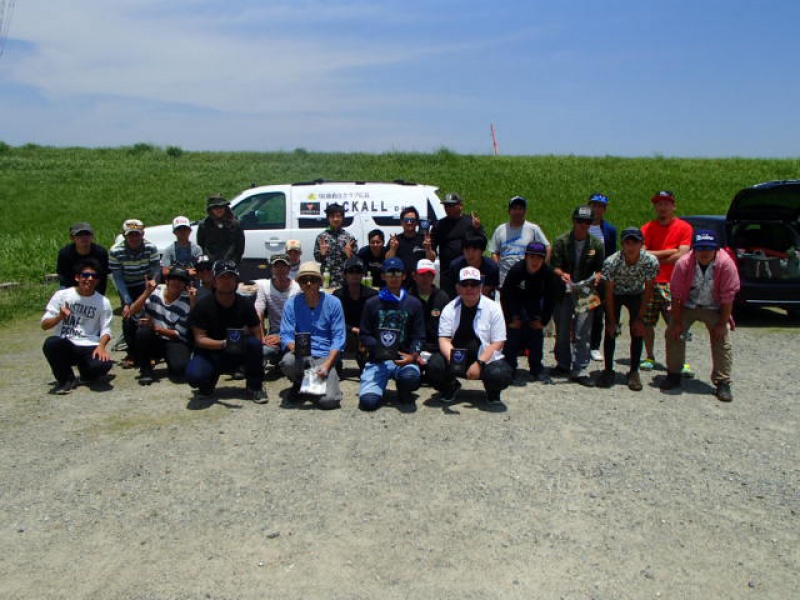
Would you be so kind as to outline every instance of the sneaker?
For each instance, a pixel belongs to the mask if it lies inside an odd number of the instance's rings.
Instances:
[[[640,370],[645,371],[652,371],[655,367],[655,359],[652,357],[648,357],[640,362]]]
[[[517,370],[512,381],[512,385],[516,387],[524,387],[528,382],[528,377],[527,373]]]
[[[541,383],[547,385],[553,385],[554,381],[547,372],[543,370],[543,371],[538,374],[531,374],[533,380]]]
[[[694,378],[695,374],[693,370],[692,371],[691,366],[689,363],[685,363],[682,368],[681,373],[680,373],[682,377],[687,378]]]
[[[53,393],[57,395],[66,395],[70,393],[76,387],[76,383],[75,379],[71,378],[60,384],[53,390]]]
[[[456,380],[454,386],[448,391],[440,393],[440,400],[442,404],[450,404],[454,402],[456,398],[458,392],[462,387],[460,382]]]
[[[628,373],[627,378],[627,382],[628,388],[632,391],[642,391],[643,387],[641,381],[639,373],[637,371],[633,371]]]
[[[501,391],[496,390],[492,391],[486,390],[487,398],[487,403],[492,404],[497,404],[502,402]]]
[[[591,359],[594,361],[598,361],[598,362],[603,360],[603,356],[599,350],[597,349],[593,349],[590,351]]]
[[[717,385],[715,394],[718,399],[723,402],[732,402],[733,398],[732,392],[729,383],[721,383]]]
[[[257,404],[265,404],[269,401],[266,392],[261,387],[257,389],[247,389],[248,396],[251,401]]]
[[[598,378],[596,385],[601,388],[609,388],[613,386],[615,382],[615,372],[612,370],[603,370]]]
[[[198,388],[195,392],[194,396],[196,400],[201,401],[208,401],[213,399],[214,393],[214,388]]]
[[[680,373],[668,373],[660,385],[660,389],[666,391],[681,387],[681,381],[682,377]]]
[[[568,368],[565,368],[559,365],[550,370],[550,377],[570,377],[570,372]]]
[[[142,373],[139,377],[139,384],[143,386],[150,385],[154,382],[154,378],[152,373]]]
[[[595,382],[590,376],[586,375],[579,376],[570,376],[570,382],[577,383],[585,387],[595,387]]]
[[[238,368],[233,372],[231,376],[233,380],[244,380],[246,377],[245,372],[243,367],[239,367],[241,368]]]

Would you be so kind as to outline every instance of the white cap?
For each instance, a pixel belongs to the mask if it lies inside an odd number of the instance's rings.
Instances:
[[[181,227],[186,227],[191,228],[191,223],[189,219],[183,216],[179,216],[174,219],[172,223],[172,227],[173,231],[174,231]]]
[[[481,282],[482,278],[481,272],[477,269],[473,267],[464,267],[459,272],[459,282],[470,281],[476,281]]]
[[[417,262],[416,269],[416,273],[432,273],[436,274],[436,268],[433,262],[427,259],[422,259]]]

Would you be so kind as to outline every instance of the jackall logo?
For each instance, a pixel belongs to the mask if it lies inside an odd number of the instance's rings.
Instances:
[[[392,346],[396,343],[397,337],[397,332],[388,330],[383,330],[380,334],[381,343],[387,348]]]

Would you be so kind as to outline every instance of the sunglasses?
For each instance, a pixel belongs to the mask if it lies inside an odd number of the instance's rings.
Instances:
[[[80,278],[85,279],[99,279],[99,275],[98,274],[94,272],[85,271],[80,273],[79,274]]]
[[[461,285],[463,287],[467,287],[472,288],[480,286],[481,284],[480,282],[472,280],[468,281],[462,282],[458,285]]]
[[[302,277],[297,280],[300,285],[307,285],[315,283],[321,283],[318,278],[312,277]]]
[[[403,222],[406,223],[410,224],[417,223],[418,220],[415,218],[403,218]]]
[[[402,277],[405,273],[402,271],[393,270],[384,273],[385,277]]]

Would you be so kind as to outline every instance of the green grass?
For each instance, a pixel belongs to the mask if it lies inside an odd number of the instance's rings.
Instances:
[[[174,146],[163,149],[147,144],[112,149],[52,148],[33,145],[14,147],[0,143],[0,205],[5,213],[0,221],[0,280],[22,282],[16,290],[0,292],[0,322],[5,322],[17,315],[40,311],[55,287],[41,284],[45,274],[54,272],[57,250],[68,241],[68,227],[74,222],[85,219],[95,226],[99,243],[109,246],[125,218],[138,217],[148,224],[165,224],[179,214],[198,219],[203,216],[206,195],[219,192],[230,198],[253,183],[268,184],[324,178],[334,180],[384,180],[405,179],[438,186],[442,192],[457,191],[464,197],[467,211],[478,209],[489,233],[506,218],[506,201],[518,193],[531,199],[530,218],[541,225],[551,238],[568,229],[572,209],[597,190],[612,198],[606,218],[620,227],[639,225],[653,217],[649,199],[658,189],[669,188],[677,194],[680,214],[724,213],[733,194],[743,187],[767,180],[800,177],[800,159],[703,159],[552,156],[506,157],[458,155],[444,148],[432,154],[397,153],[373,154],[323,154],[302,150],[278,153],[234,153],[188,152]]]

